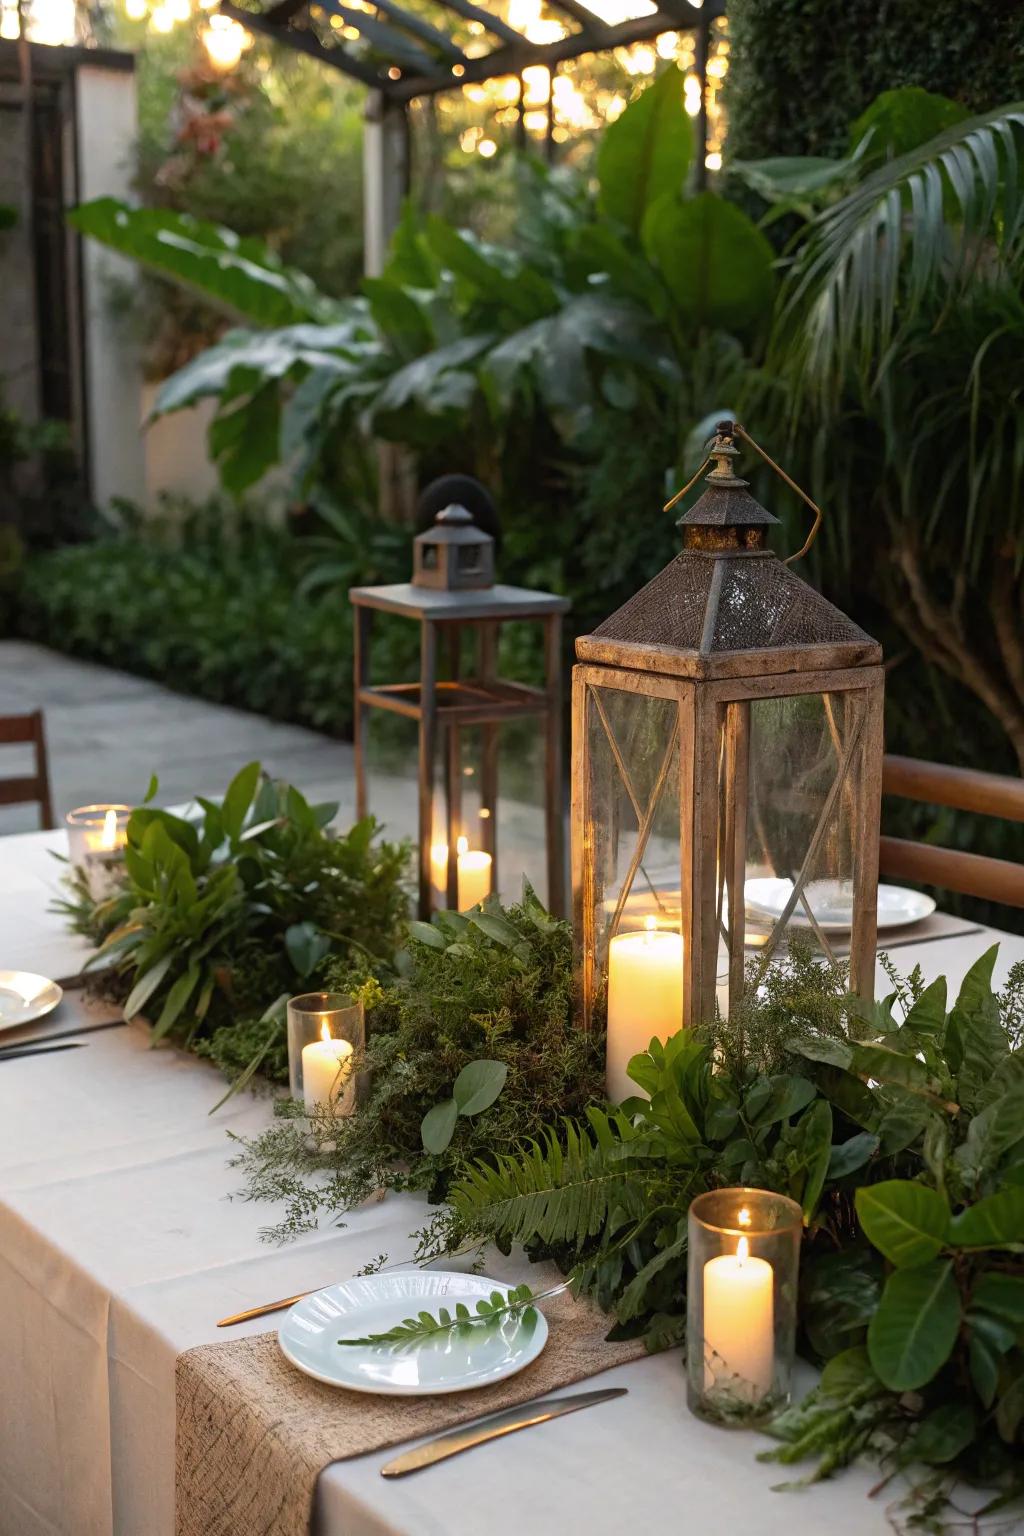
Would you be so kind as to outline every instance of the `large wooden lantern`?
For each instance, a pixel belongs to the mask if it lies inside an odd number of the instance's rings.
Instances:
[[[579,997],[585,1028],[608,1018],[609,1094],[618,1101],[632,1091],[624,1066],[651,1038],[728,1011],[741,994],[750,958],[771,962],[795,926],[831,953],[829,935],[845,920],[851,928],[851,983],[863,995],[873,993],[882,735],[883,678],[879,646],[765,547],[766,529],[776,521],[735,473],[736,437],[751,441],[741,427],[724,421],[710,444],[705,492],[680,520],[683,549],[663,571],[591,634],[577,640],[573,680],[572,855]]]
[[[415,539],[412,582],[350,589],[354,615],[355,765],[358,815],[365,815],[369,805],[365,734],[368,709],[384,709],[416,721],[418,731],[419,916],[427,920],[435,909],[467,910],[498,889],[498,775],[500,726],[517,719],[534,719],[544,734],[543,838],[549,907],[559,915],[564,911],[564,843],[561,756],[562,708],[561,622],[571,604],[560,595],[494,583],[493,541],[461,506],[442,508],[433,525]],[[402,615],[420,624],[420,675],[416,682],[371,683],[371,625],[377,610]],[[498,639],[502,624],[522,619],[544,625],[545,686],[536,688],[498,675]],[[478,804],[471,818],[464,796],[467,737],[479,730]],[[443,825],[435,815],[435,758],[439,745],[443,756]]]

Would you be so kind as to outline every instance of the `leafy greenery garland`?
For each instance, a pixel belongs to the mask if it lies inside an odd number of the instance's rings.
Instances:
[[[408,862],[408,846],[379,839],[376,822],[366,817],[341,837],[328,830],[337,805],[310,805],[292,785],[267,778],[255,761],[236,774],[219,802],[197,796],[198,817],[182,816],[149,805],[158,783],[129,820],[123,869],[109,894],[96,894],[83,871],[71,872],[68,898],[59,905],[73,927],[99,946],[93,964],[104,968],[98,985],[123,1002],[127,1018],[143,1013],[152,1020],[154,1044],[165,1036],[216,1061],[230,1076],[248,1078],[257,1068],[274,1081],[288,1078],[282,1003],[290,993],[318,987],[328,958],[379,957],[382,965],[392,958],[408,908],[403,882]]]
[[[276,1241],[307,1231],[324,1219],[336,1221],[379,1190],[422,1189],[432,1201],[442,1201],[455,1177],[477,1157],[509,1157],[562,1113],[581,1114],[603,1091],[603,1042],[580,1031],[573,1022],[570,926],[550,916],[528,885],[520,903],[503,910],[494,898],[469,915],[439,913],[433,925],[410,923],[407,948],[399,954],[397,971],[336,961],[326,965],[328,985],[359,994],[366,1008],[367,1040],[363,1065],[371,1077],[368,1096],[353,1116],[336,1122],[328,1113],[309,1119],[300,1104],[279,1102],[274,1124],[255,1140],[239,1142],[237,1157],[247,1199],[284,1201],[284,1219],[266,1234]]]
[[[279,1237],[342,1212],[369,1188],[369,1146],[379,1135],[386,1105],[402,1112],[376,1157],[382,1186],[423,1188],[444,1201],[419,1234],[418,1258],[429,1259],[491,1242],[557,1261],[578,1291],[589,1293],[614,1317],[610,1338],[642,1335],[651,1350],[681,1343],[685,1329],[688,1206],[697,1192],[737,1182],[777,1190],[801,1202],[806,1217],[800,1304],[802,1350],[825,1368],[820,1388],[771,1427],[781,1446],[768,1456],[787,1465],[816,1457],[809,1479],[826,1476],[865,1452],[908,1478],[892,1519],[909,1530],[949,1530],[954,1489],[966,1482],[988,1488],[986,1512],[995,1514],[1024,1494],[1024,1047],[1024,966],[1015,966],[1001,995],[991,992],[994,948],[973,966],[949,1010],[945,982],[898,977],[884,1003],[866,1005],[848,994],[844,974],[796,948],[728,1020],[677,1035],[634,1058],[629,1072],[643,1093],[614,1109],[599,1101],[594,1067],[568,1113],[538,1115],[531,1084],[540,1079],[549,1103],[567,1090],[569,935],[528,895],[522,907],[456,919],[446,915],[430,937],[417,928],[404,981],[383,990],[370,1011],[378,1072],[374,1099],[343,1128],[336,1152],[323,1159],[308,1150],[305,1118],[276,1127],[241,1153],[250,1197],[285,1197],[289,1207]],[[417,1121],[439,1089],[448,1092],[476,1049],[500,1060],[512,1041],[497,1025],[526,998],[559,1023],[559,1034],[543,1031],[531,1078],[523,1077],[520,1047],[508,1054],[510,1084],[479,1119],[455,1117],[452,1145],[439,1155],[415,1149]],[[385,1165],[400,1144],[406,1161],[399,1173]],[[447,1066],[435,1071],[436,1046]]]

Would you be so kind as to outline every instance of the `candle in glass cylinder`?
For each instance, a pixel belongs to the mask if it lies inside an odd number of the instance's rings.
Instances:
[[[683,1001],[683,940],[679,932],[658,930],[655,917],[647,917],[643,931],[617,935],[611,939],[609,949],[607,1026],[607,1093],[615,1104],[641,1091],[628,1077],[627,1068],[631,1057],[646,1050],[653,1036],[664,1040],[681,1028]]]
[[[720,1255],[708,1261],[703,1270],[703,1307],[705,1391],[716,1387],[754,1405],[770,1395],[773,1386],[774,1360],[773,1272],[769,1262],[750,1255],[748,1238],[740,1235],[735,1255]]]
[[[328,1106],[334,1115],[350,1115],[355,1107],[355,1084],[353,1076],[353,1046],[348,1040],[331,1038],[328,1023],[324,1021],[321,1027],[321,1038],[305,1046],[301,1051],[304,1106],[309,1115]]]

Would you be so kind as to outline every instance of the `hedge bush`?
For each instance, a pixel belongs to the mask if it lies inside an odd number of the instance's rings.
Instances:
[[[1002,102],[1024,99],[1024,54],[1021,0],[858,0],[857,4],[837,4],[835,0],[729,0],[730,68],[726,83],[729,155],[741,159],[807,154],[832,155],[845,151],[850,125],[882,90],[911,84],[951,98],[972,112],[986,112]]]
[[[349,608],[335,592],[309,598],[296,591],[309,562],[300,541],[286,530],[274,531],[249,520],[231,530],[215,519],[202,535],[141,526],[93,541],[31,554],[22,568],[18,604],[11,628],[21,635],[65,652],[155,679],[179,691],[341,736],[351,734],[352,624]],[[382,631],[381,655],[385,664],[405,668],[415,660],[416,638],[412,627]]]

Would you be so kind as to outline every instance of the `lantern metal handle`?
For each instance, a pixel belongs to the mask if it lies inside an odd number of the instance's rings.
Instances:
[[[782,560],[786,564],[794,563],[808,553],[818,534],[823,518],[823,513],[817,505],[796,483],[756,442],[741,424],[734,421],[731,425],[732,434],[740,437],[752,447],[767,464],[800,498],[814,513],[814,522],[801,549]],[[708,455],[686,485],[665,504],[663,510],[668,512],[687,494],[712,461],[712,456]]]

